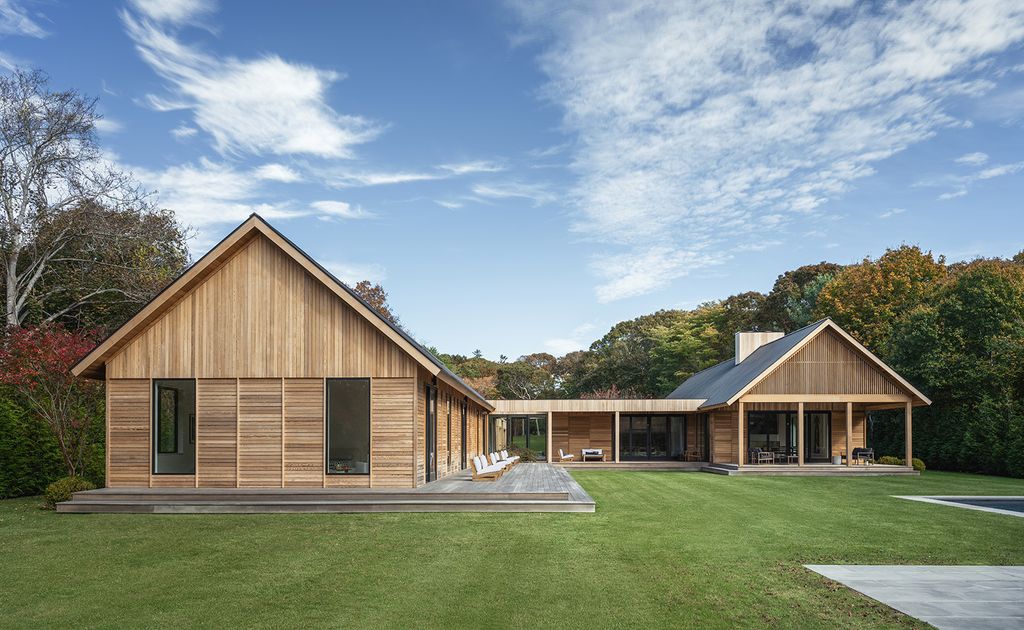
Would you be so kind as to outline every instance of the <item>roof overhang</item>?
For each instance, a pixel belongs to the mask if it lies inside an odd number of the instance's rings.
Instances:
[[[548,400],[493,400],[489,402],[494,406],[493,414],[538,414],[550,412],[611,413],[615,412],[630,413],[676,413],[697,411],[704,399],[550,399]]]

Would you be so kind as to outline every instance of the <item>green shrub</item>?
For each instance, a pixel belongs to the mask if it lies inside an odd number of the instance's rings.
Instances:
[[[56,441],[47,427],[41,422],[35,419],[16,401],[7,388],[0,387],[0,499],[42,494],[46,486],[66,473]]]
[[[898,465],[903,466],[906,462],[906,459],[888,455],[878,458],[877,463],[885,465]],[[920,458],[912,458],[912,465],[913,469],[919,472],[924,472],[926,469],[925,463]]]
[[[48,509],[54,509],[56,504],[62,502],[70,500],[75,492],[95,489],[94,485],[86,479],[79,477],[64,477],[54,482],[47,486],[44,496],[45,506]]]

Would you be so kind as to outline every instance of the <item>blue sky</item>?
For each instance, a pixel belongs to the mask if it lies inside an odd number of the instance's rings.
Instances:
[[[98,98],[104,119],[99,136],[109,158],[138,178],[197,232],[190,246],[196,258],[255,210],[345,280],[380,280],[411,333],[444,351],[514,356],[535,351],[561,353],[587,346],[616,322],[663,308],[687,307],[745,290],[767,291],[781,271],[824,259],[847,264],[908,242],[954,259],[1012,255],[1024,247],[1024,7],[1019,2],[799,3],[640,2],[222,2],[195,0],[100,2],[0,0],[0,63],[43,68],[57,88],[73,87]]]

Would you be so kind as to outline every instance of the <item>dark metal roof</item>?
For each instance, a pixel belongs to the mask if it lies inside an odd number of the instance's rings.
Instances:
[[[826,320],[820,320],[768,343],[760,346],[738,364],[732,358],[696,374],[685,381],[666,398],[673,399],[705,399],[700,408],[706,408],[727,404],[730,399],[770,368],[787,353],[819,329]]]

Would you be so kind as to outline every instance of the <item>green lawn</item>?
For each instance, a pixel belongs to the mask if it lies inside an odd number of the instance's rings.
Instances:
[[[38,499],[0,501],[0,618],[5,627],[229,627],[496,627],[532,625],[554,627],[840,627],[874,628],[917,623],[802,569],[802,563],[1024,564],[1024,519],[889,498],[890,494],[1024,494],[1024,481],[930,472],[919,478],[732,478],[703,474],[583,471],[574,474],[597,501],[597,514],[186,515],[61,515],[36,509]]]

